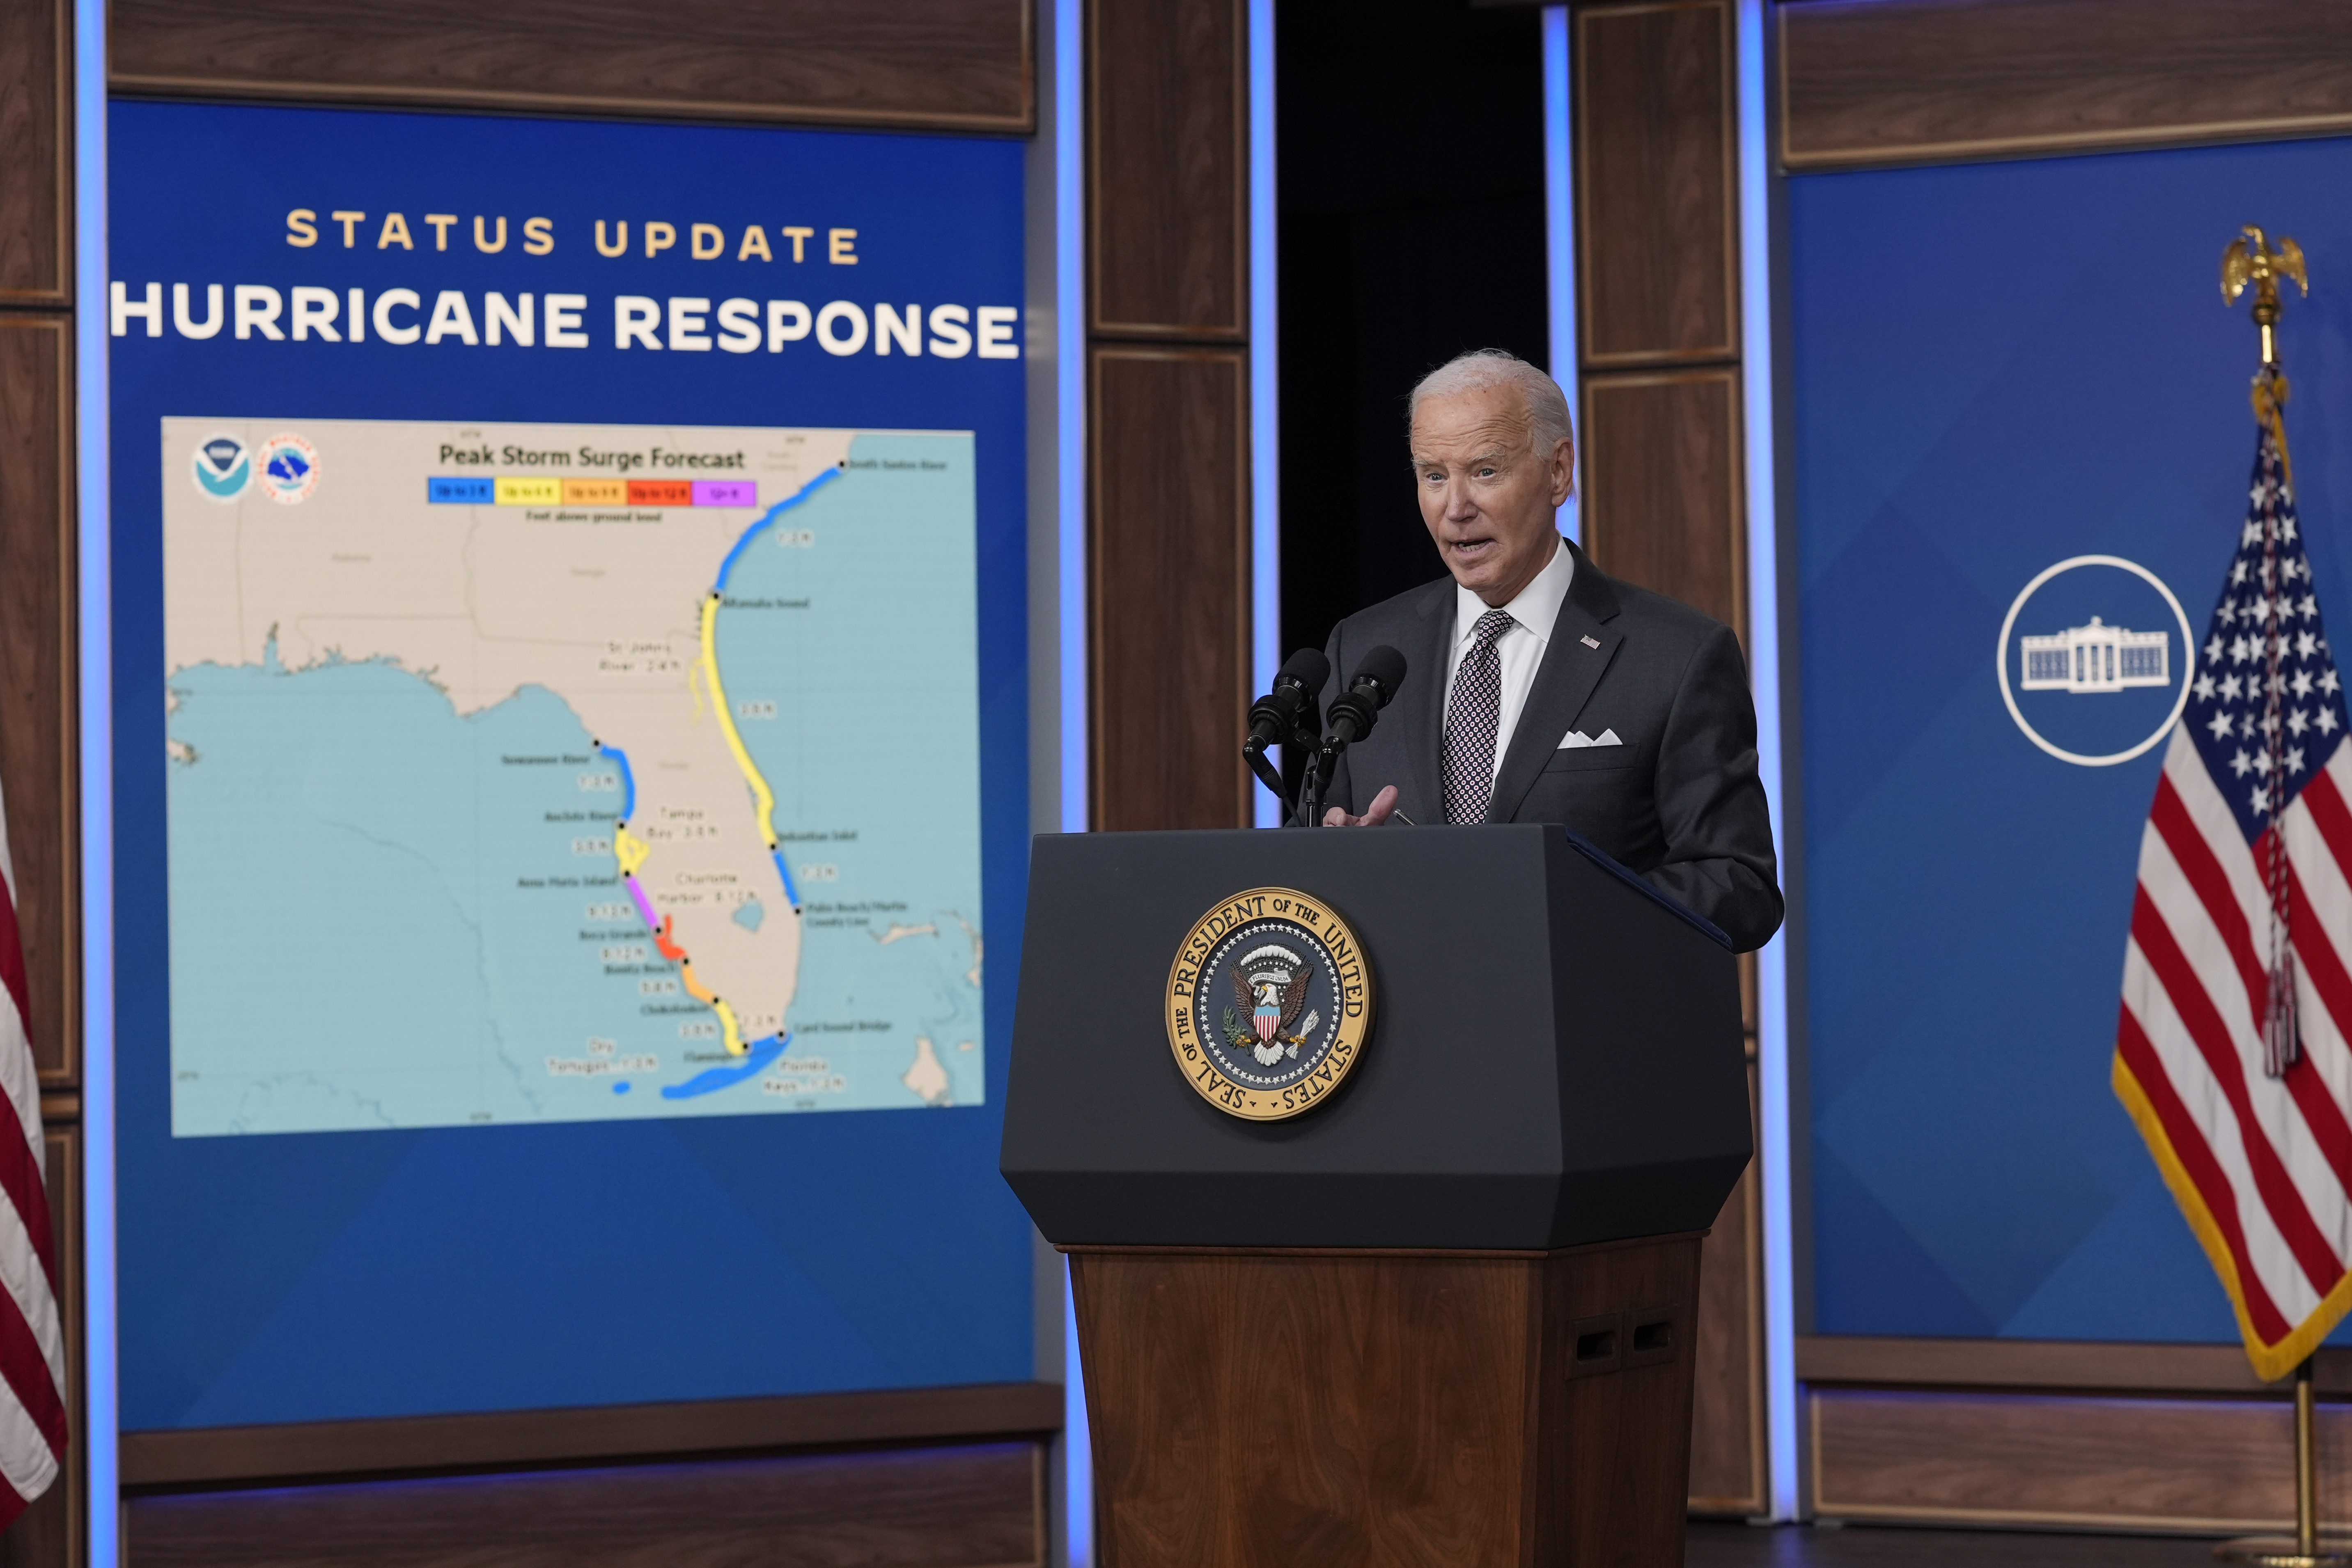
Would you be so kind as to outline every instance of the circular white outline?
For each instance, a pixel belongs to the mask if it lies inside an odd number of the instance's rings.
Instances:
[[[1996,669],[2005,706],[2015,723],[2030,741],[2048,754],[2073,764],[2092,767],[2115,765],[2141,756],[2165,737],[2180,719],[2189,694],[2197,647],[2190,626],[2178,599],[2160,577],[2136,563],[2113,555],[2093,554],[2068,558],[2044,569],[2021,589],[2004,617],[1996,651]],[[2184,667],[2179,693],[2166,721],[2146,739],[2126,751],[2101,756],[2088,756],[2061,749],[2039,734],[2023,717],[2012,692],[2007,671],[2007,652],[2011,630],[2023,604],[2045,583],[2066,571],[2093,564],[2128,571],[2155,588],[2171,609],[2183,633]]]

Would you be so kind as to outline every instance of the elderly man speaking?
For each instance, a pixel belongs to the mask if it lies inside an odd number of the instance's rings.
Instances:
[[[1346,754],[1331,782],[1326,824],[1549,822],[1567,825],[1727,933],[1741,952],[1762,946],[1782,918],[1767,802],[1758,774],[1755,716],[1741,651],[1730,629],[1675,600],[1608,578],[1555,530],[1555,511],[1572,491],[1573,438],[1566,400],[1550,377],[1506,352],[1465,353],[1425,377],[1411,395],[1411,459],[1423,518],[1450,575],[1342,620],[1329,640],[1332,689],[1370,647],[1390,644],[1405,653],[1409,674],[1376,731]]]

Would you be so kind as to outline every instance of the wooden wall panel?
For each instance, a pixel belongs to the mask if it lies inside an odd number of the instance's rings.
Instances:
[[[78,1082],[79,1065],[77,769],[72,467],[72,320],[65,314],[0,313],[0,790],[4,790],[31,994],[35,1055],[46,1087]]]
[[[1693,1512],[1759,1515],[1769,1509],[1762,1366],[1762,1302],[1760,1204],[1758,1165],[1752,1160],[1703,1244],[1696,1310],[1694,1412],[1688,1504]],[[1752,1120],[1757,1112],[1757,1075],[1751,1059],[1749,1080]]]
[[[1249,702],[1250,554],[1246,351],[1134,347],[1097,349],[1093,363],[1091,521],[1094,826],[1107,829],[1232,827],[1249,821],[1249,780],[1239,756],[1241,721]]]
[[[2293,1405],[2285,1399],[2058,1398],[1982,1393],[1939,1394],[1831,1388],[1808,1391],[1805,1434],[1811,1447],[1811,1507],[1819,1516],[1836,1519],[2200,1531],[2291,1531],[2294,1512]],[[2352,1408],[2322,1405],[2318,1442],[2322,1500],[2342,1499],[2352,1469]]]
[[[1587,7],[1575,15],[1577,222],[1581,353],[1587,367],[1704,362],[1732,356],[1738,342],[1731,6],[1727,0],[1681,0],[1674,4]]]
[[[1088,220],[1092,239],[1088,295],[1091,331],[1104,334],[1238,339],[1247,327],[1246,161],[1246,25],[1242,0],[1095,0],[1089,8],[1087,50],[1089,128]]]
[[[1783,162],[1790,169],[1819,169],[2342,132],[2352,127],[2352,8],[2260,0],[1811,0],[1780,5]]]
[[[59,306],[69,303],[72,282],[70,99],[71,0],[13,0],[0,8],[0,303]]]
[[[1608,573],[1687,603],[1744,633],[1746,561],[1738,372],[1727,369],[1667,374],[1592,378],[1586,386],[1586,544],[1596,562]]]
[[[143,95],[377,104],[623,117],[829,124],[1026,134],[1035,123],[1033,0],[792,0],[789,5],[747,5],[726,0],[405,0],[396,5],[321,6],[303,0],[114,0],[110,16],[110,80],[112,90]]]
[[[132,1490],[253,1485],[354,1476],[419,1475],[566,1464],[612,1463],[691,1455],[1039,1436],[1060,1428],[1063,1394],[1059,1384],[1019,1383],[726,1400],[123,1433],[120,1450],[123,1485]]]
[[[613,1468],[134,1499],[126,1506],[125,1560],[135,1568],[276,1568],[331,1563],[349,1568],[641,1568],[753,1563],[774,1568],[1040,1568],[1050,1559],[1042,1445],[1025,1444]]]
[[[34,1057],[44,1093],[46,1181],[56,1242],[56,1286],[65,1340],[67,1414],[72,1436],[62,1475],[0,1535],[0,1568],[77,1568],[87,1552],[79,1100],[79,950],[73,345],[72,8],[69,0],[16,0],[0,6],[0,781],[29,990]]]
[[[58,1306],[65,1324],[68,1384],[68,1414],[73,1438],[64,1476],[38,1499],[0,1537],[0,1568],[57,1568],[83,1562],[86,1554],[85,1450],[81,1440],[85,1417],[81,1246],[81,1139],[78,1125],[61,1124],[60,1110],[78,1114],[77,1105],[44,1107],[50,1124],[45,1142],[46,1183],[57,1239]]]
[[[1727,0],[1576,0],[1571,11],[1577,246],[1583,543],[1604,572],[1684,601],[1745,634],[1746,561],[1737,207],[1734,9]],[[1702,1274],[1689,1505],[1696,1512],[1759,1512],[1768,1504],[1762,1425],[1761,1217],[1752,1165],[1709,1233]],[[1742,960],[1742,996],[1754,1059],[1754,963]]]
[[[2241,1348],[2233,1343],[2152,1343],[1826,1335],[1800,1335],[1795,1343],[1797,1375],[1801,1382],[1896,1388],[2027,1390],[2050,1394],[2094,1392],[2285,1397],[2286,1387],[2256,1379]],[[2315,1359],[2315,1384],[2321,1397],[2352,1394],[2352,1348],[2322,1346]]]
[[[1090,418],[1087,435],[1092,826],[1101,828],[1233,827],[1251,821],[1250,784],[1237,755],[1249,691],[1251,632],[1246,201],[1246,29],[1243,0],[1089,0],[1086,12],[1087,248]]]

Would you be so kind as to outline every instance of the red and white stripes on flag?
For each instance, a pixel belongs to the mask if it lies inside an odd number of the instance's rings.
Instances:
[[[54,1482],[64,1461],[68,1440],[64,1344],[57,1296],[51,1217],[44,1184],[44,1139],[31,1036],[27,978],[17,917],[16,883],[5,827],[5,801],[0,801],[0,1087],[14,1115],[15,1131],[0,1130],[0,1529]]]
[[[2286,1376],[2352,1308],[2352,757],[2342,684],[2326,638],[2296,517],[2276,411],[2263,407],[2249,510],[2204,643],[2195,651],[2189,698],[2169,743],[2144,835],[2126,952],[2113,1081],[2231,1299],[2251,1362],[2263,1379]]]

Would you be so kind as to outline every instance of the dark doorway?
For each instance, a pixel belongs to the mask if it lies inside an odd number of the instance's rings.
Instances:
[[[1466,348],[1502,347],[1542,365],[1548,359],[1540,15],[1535,8],[1472,9],[1462,0],[1279,0],[1276,46],[1283,649],[1324,643],[1339,618],[1442,574],[1414,505],[1404,445],[1406,395],[1423,373]]]

